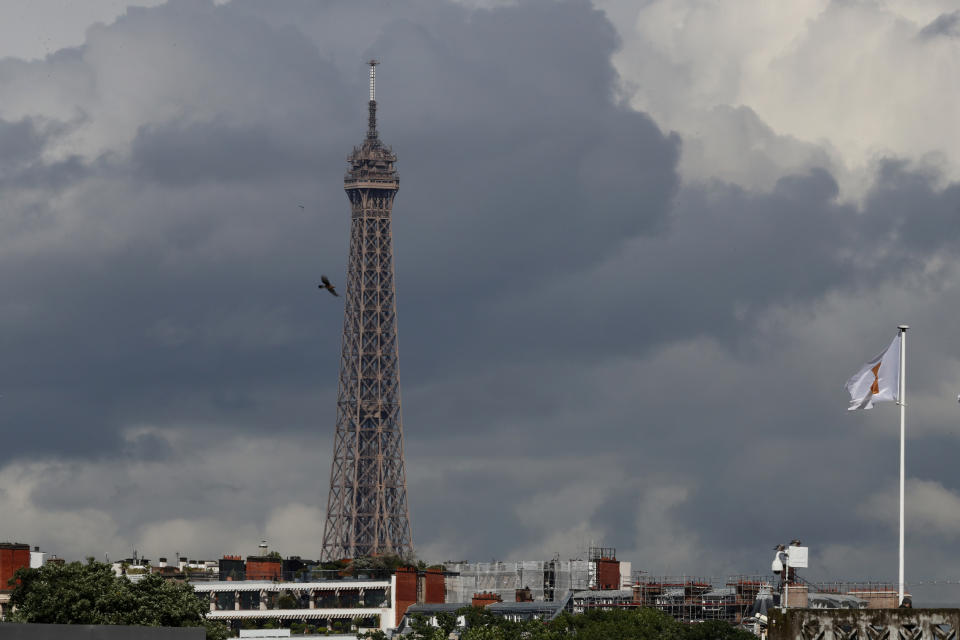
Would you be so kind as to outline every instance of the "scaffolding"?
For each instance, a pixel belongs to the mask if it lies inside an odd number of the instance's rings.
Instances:
[[[599,590],[590,588],[597,580],[596,562],[614,554],[613,550],[594,548],[588,560],[564,560],[475,563],[458,562],[446,564],[446,602],[470,603],[476,593],[494,593],[504,602],[515,602],[518,591],[529,589],[529,597],[538,602],[559,602],[572,595],[567,610],[581,612],[593,609],[639,608],[644,607],[657,609],[682,622],[721,620],[735,625],[748,618],[761,592],[772,593],[780,580],[772,575],[735,575],[722,579],[692,576],[653,576],[635,573],[632,588],[616,590]],[[795,606],[808,606],[804,596],[810,595],[810,607],[833,606],[814,597],[831,595],[854,596],[869,608],[894,606],[896,590],[889,583],[853,582],[812,583],[802,580],[791,585],[790,601],[794,602],[793,590],[800,587]]]
[[[474,594],[484,592],[498,594],[505,603],[514,601],[518,590],[529,589],[534,601],[551,602],[564,597],[571,591],[587,589],[589,585],[589,561],[571,560],[563,561],[555,559],[548,561],[500,562],[482,563],[446,563],[445,568],[448,573],[446,580],[447,602],[470,602]]]
[[[641,576],[634,585],[634,606],[654,608],[667,613],[679,621],[694,622],[713,620],[721,620],[737,624],[748,614],[762,587],[772,585],[772,576],[730,576],[726,581],[719,582],[711,578],[687,576]]]
[[[634,596],[632,606],[656,608],[681,621],[688,622],[723,620],[737,625],[747,617],[762,590],[772,591],[779,580],[772,576],[758,575],[735,575],[721,581],[710,578],[686,576],[665,576],[659,577],[640,575],[633,586]],[[896,607],[896,590],[891,584],[883,582],[858,582],[842,581],[822,583],[813,583],[802,580],[791,584],[791,603],[795,587],[804,590],[796,605],[803,607],[843,606],[824,596],[853,596],[859,607],[873,608]]]

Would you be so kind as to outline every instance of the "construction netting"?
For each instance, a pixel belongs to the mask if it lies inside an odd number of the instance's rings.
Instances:
[[[529,590],[529,595],[536,601],[552,601],[556,598],[564,597],[570,591],[586,589],[588,585],[588,561],[574,560],[562,561],[561,560],[541,561],[476,563],[453,563],[445,565],[447,572],[460,575],[448,575],[446,579],[447,602],[470,602],[475,594],[487,592],[499,595],[504,602],[514,602],[518,590]]]

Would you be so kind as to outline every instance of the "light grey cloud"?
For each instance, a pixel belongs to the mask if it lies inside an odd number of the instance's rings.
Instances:
[[[813,169],[823,169],[829,171],[839,183],[849,183],[851,178],[841,156],[824,139],[815,144],[777,133],[761,120],[753,110],[744,105],[734,107],[718,105],[700,115],[692,130],[684,130],[680,171],[686,181],[693,183],[719,180],[739,185],[751,190],[770,191],[780,178],[791,173],[804,173]]]
[[[60,0],[10,0],[4,5],[5,18],[0,25],[0,58],[9,57],[28,59],[42,59],[65,47],[77,46],[83,43],[87,27],[96,22],[109,23],[122,14],[132,5],[145,6],[160,4],[163,0],[88,0],[82,3],[64,2]]]
[[[960,163],[943,138],[957,135],[954,118],[959,93],[951,71],[960,41],[949,37],[917,37],[926,28],[931,33],[949,30],[955,6],[944,0],[891,0],[875,3],[858,3],[804,0],[773,8],[769,4],[751,0],[732,10],[723,5],[679,0],[657,0],[641,3],[617,0],[597,0],[617,28],[623,44],[614,59],[622,80],[622,89],[635,107],[649,113],[664,127],[678,131],[685,139],[702,140],[706,152],[737,137],[719,170],[723,177],[747,187],[764,186],[765,170],[756,175],[748,170],[758,154],[769,153],[773,164],[792,162],[789,172],[808,168],[810,145],[825,145],[835,165],[846,168],[838,177],[844,197],[857,199],[870,187],[870,166],[879,156],[894,155],[917,157],[927,153],[942,153],[948,178],[957,179]],[[747,106],[783,138],[772,153],[762,143],[748,153],[734,152],[751,138],[749,132],[738,135],[732,126],[711,126],[713,108]],[[693,144],[683,150],[692,157],[682,165],[686,176],[702,180],[701,164],[701,146]],[[789,140],[801,143],[785,154]]]
[[[960,518],[958,518],[960,499],[956,493],[946,488],[940,482],[913,479],[906,488],[905,508],[909,505],[909,519],[915,526],[915,535],[925,537],[941,537],[954,541],[960,533]],[[863,517],[881,522],[892,530],[896,530],[898,526],[898,509],[899,495],[896,487],[868,496],[860,508]]]

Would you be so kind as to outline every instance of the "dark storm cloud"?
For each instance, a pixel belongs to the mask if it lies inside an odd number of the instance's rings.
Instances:
[[[824,169],[782,178],[770,193],[757,193],[718,183],[703,187],[689,186],[679,195],[668,230],[653,236],[635,238],[627,249],[616,250],[612,242],[609,261],[602,267],[580,272],[569,280],[553,280],[549,286],[517,298],[504,297],[510,303],[493,305],[482,303],[448,324],[459,327],[468,322],[471,341],[462,346],[469,361],[522,361],[528,358],[595,360],[628,353],[641,353],[669,341],[707,335],[734,346],[753,334],[747,330],[772,306],[811,303],[831,291],[853,292],[874,282],[918,274],[933,256],[955,254],[960,201],[958,184],[939,189],[936,175],[908,168],[900,161],[883,162],[863,210],[837,201],[837,184]],[[513,333],[508,328],[536,326],[538,331]],[[645,330],[627,342],[635,327]],[[483,298],[485,290],[481,287],[472,295]]]
[[[608,58],[617,45],[615,35],[599,14],[575,3],[554,8],[548,24],[535,17],[545,6],[532,2],[509,12],[481,12],[459,28],[452,27],[428,39],[414,39],[411,24],[400,24],[379,42],[385,57],[431,59],[431,72],[414,76],[417,101],[401,108],[419,110],[418,125],[389,134],[392,142],[418,161],[402,174],[412,184],[398,204],[410,222],[397,226],[398,243],[412,243],[416,228],[429,225],[437,230],[432,252],[414,255],[412,267],[418,273],[442,262],[464,267],[442,272],[446,279],[431,278],[428,290],[454,296],[463,291],[463,276],[482,275],[501,292],[603,259],[627,238],[661,229],[678,182],[675,169],[680,140],[663,134],[650,119],[613,102],[613,72]],[[469,269],[494,251],[501,257],[482,272]],[[491,42],[477,64],[470,52]],[[455,141],[449,152],[439,152],[443,139]],[[385,92],[390,89],[391,77],[385,73]],[[473,66],[475,71],[467,76],[461,70]],[[484,167],[474,180],[471,170]]]
[[[525,537],[528,532],[517,517],[514,501],[506,498],[517,490],[513,478],[492,476],[487,470],[467,467],[443,474],[443,489],[427,484],[419,486],[431,496],[431,505],[418,520],[413,514],[413,521],[417,524],[421,540],[457,540],[456,547],[460,549],[464,557],[478,553],[482,550],[499,548],[506,549]],[[491,544],[491,530],[502,532],[496,538],[505,537]],[[449,517],[449,513],[459,513],[455,520]],[[441,561],[455,558],[441,558],[434,560]],[[523,491],[529,491],[529,485]]]
[[[783,178],[770,193],[756,193],[720,183],[681,190],[668,229],[656,236],[637,238],[601,266],[555,282],[541,290],[474,307],[448,322],[469,337],[458,344],[457,358],[481,369],[489,362],[491,376],[470,376],[466,399],[441,387],[409,404],[430,407],[420,420],[416,409],[407,412],[408,423],[420,426],[459,424],[465,433],[503,434],[514,453],[540,457],[615,446],[623,451],[622,465],[639,478],[696,478],[687,500],[672,512],[686,530],[708,532],[712,544],[730,550],[731,567],[790,528],[791,534],[813,538],[821,547],[854,539],[863,544],[883,544],[890,532],[851,519],[849,498],[869,495],[888,481],[896,452],[887,438],[866,438],[844,422],[842,380],[868,352],[833,355],[833,380],[819,380],[804,355],[799,362],[782,361],[779,330],[764,325],[773,309],[790,309],[801,323],[827,295],[871,298],[901,287],[937,290],[944,276],[929,266],[956,256],[960,195],[957,184],[940,187],[939,175],[889,160],[878,167],[874,186],[861,209],[838,201],[835,181],[822,169]],[[652,358],[666,345],[700,337],[719,342],[744,369],[739,371],[693,354],[672,356],[673,366],[689,373],[661,372],[653,364],[640,375],[606,375],[593,382],[599,363],[636,356]],[[618,498],[598,504],[591,521],[606,527],[621,542],[641,538],[629,501]],[[802,474],[802,488],[781,518],[773,517],[772,497],[784,474]],[[922,324],[926,344],[951,343],[945,314],[909,312]],[[910,458],[928,469],[937,445],[922,441]],[[889,309],[863,321],[865,327],[885,318],[890,329],[903,317]],[[496,449],[463,435],[462,447],[479,447],[492,456]],[[918,387],[936,382],[937,369],[919,373]],[[956,491],[960,479],[933,474]],[[652,386],[647,376],[658,376],[674,383]],[[808,463],[824,472],[805,472]]]
[[[269,181],[280,176],[305,178],[311,173],[314,150],[306,148],[296,149],[277,140],[277,135],[259,126],[248,127],[232,126],[222,122],[198,122],[183,126],[175,123],[161,126],[142,127],[133,141],[131,161],[141,178],[167,185],[185,186],[209,180],[220,181]]]
[[[596,482],[600,498],[570,511],[610,535],[606,543],[640,554],[651,523],[632,516],[662,484],[673,491],[659,511],[689,531],[719,522],[710,539],[741,557],[781,534],[783,522],[751,517],[784,472],[783,450],[818,465],[794,504],[790,523],[830,520],[835,529],[815,532],[825,539],[845,540],[862,524],[837,486],[867,493],[884,479],[864,461],[885,456],[888,442],[866,436],[861,421],[837,430],[844,375],[880,347],[869,341],[827,354],[797,354],[797,326],[836,296],[872,301],[874,287],[934,289],[948,277],[936,263],[956,257],[960,192],[930,171],[896,159],[881,164],[862,207],[842,202],[832,173],[820,169],[782,176],[769,191],[752,191],[721,182],[681,186],[677,173],[681,139],[617,100],[611,56],[619,42],[604,15],[582,2],[534,2],[488,10],[430,3],[171,3],[92,30],[85,46],[49,60],[72,88],[93,148],[60,196],[37,202],[12,201],[0,222],[0,420],[15,436],[0,453],[4,462],[41,456],[183,464],[181,477],[158,486],[129,471],[94,476],[111,490],[93,496],[69,471],[35,483],[34,505],[62,509],[74,502],[112,511],[123,537],[141,534],[156,505],[196,518],[222,508],[227,519],[239,494],[249,520],[261,522],[276,504],[270,491],[249,492],[242,484],[276,480],[266,459],[235,443],[258,433],[317,452],[297,461],[307,478],[275,493],[310,506],[322,500],[330,453],[303,434],[332,433],[342,306],[315,288],[320,272],[342,283],[350,218],[341,183],[345,158],[366,127],[366,57],[378,56],[379,131],[398,153],[401,184],[394,211],[404,411],[410,467],[415,540],[427,546],[443,539],[475,559],[533,545],[541,531],[517,511],[577,482]],[[47,138],[35,119],[0,122],[13,190],[30,183],[23,170],[72,160],[42,161]],[[259,459],[252,476],[206,478],[198,449],[217,455],[222,441],[235,468]],[[0,77],[20,86],[41,67],[0,60]],[[8,223],[34,207],[42,211],[46,226],[9,233]],[[477,466],[477,459],[499,460],[508,449],[516,468]],[[438,459],[453,467],[441,480],[428,476]],[[120,50],[136,71],[114,63]],[[192,433],[186,445],[167,435]]]
[[[504,9],[472,11],[462,7],[414,3],[399,11],[385,4],[374,22],[378,35],[357,54],[382,58],[378,81],[380,137],[397,149],[400,158],[401,194],[396,202],[398,261],[407,276],[406,295],[456,296],[468,292],[463,278],[492,251],[501,257],[483,277],[503,290],[556,271],[598,261],[620,241],[637,234],[654,232],[662,226],[678,183],[675,167],[679,151],[679,138],[662,133],[648,117],[617,103],[614,97],[616,76],[609,58],[618,45],[616,33],[601,13],[580,2],[560,3],[532,2]],[[307,32],[331,36],[332,22],[321,17],[342,14],[343,4],[326,6],[297,5],[296,18]],[[364,9],[343,16],[336,29],[370,30]],[[286,12],[267,10],[261,5],[240,3],[238,8],[283,25]],[[437,271],[437,263],[454,267]],[[403,246],[418,246],[404,255]]]
[[[29,162],[36,161],[44,145],[44,138],[30,119],[23,119],[17,122],[0,121],[0,168],[5,172]]]
[[[319,269],[330,271],[343,264],[347,217],[340,182],[343,156],[363,135],[363,66],[350,76],[334,77],[327,62],[288,26],[270,27],[230,10],[175,3],[151,11],[132,11],[114,26],[94,32],[88,50],[133,38],[152,42],[181,18],[193,26],[176,34],[177,48],[194,52],[213,68],[195,104],[182,105],[183,121],[143,122],[129,144],[130,172],[124,172],[122,148],[97,191],[80,203],[89,237],[70,244],[21,281],[9,283],[16,298],[31,301],[45,317],[21,328],[11,362],[23,380],[68,387],[102,409],[86,411],[74,433],[97,432],[88,447],[103,447],[103,437],[138,412],[169,415],[171,402],[146,410],[164,391],[181,400],[185,415],[195,420],[208,413],[188,398],[204,394],[212,415],[250,415],[251,386],[268,387],[289,375],[301,378],[311,344],[318,338],[310,328],[315,300],[306,298]],[[397,244],[413,300],[426,288],[450,301],[472,297],[467,288],[491,281],[502,291],[601,259],[616,242],[662,227],[676,184],[677,139],[664,136],[649,119],[615,104],[612,96],[614,32],[598,13],[581,4],[520,7],[509,14],[448,9],[444,23],[428,30],[399,15],[376,46],[386,59],[420,58],[434,67],[429,74],[413,59],[384,74],[381,129],[386,140],[401,146],[402,195],[398,203]],[[255,73],[264,63],[237,49],[239,38],[261,44],[281,74]],[[56,403],[35,419],[48,426],[32,433],[63,429]],[[330,327],[319,338],[335,349],[340,320],[328,302]],[[239,88],[241,67],[244,98],[217,105],[210,98]],[[256,93],[272,107],[265,114],[245,107]],[[260,322],[290,333],[271,342]],[[121,182],[131,173],[142,185],[130,193]],[[349,86],[359,90],[350,111],[343,110]],[[120,242],[104,247],[89,239],[117,235]],[[201,110],[223,113],[206,120],[189,115]],[[81,449],[72,437],[64,448],[75,453]],[[498,45],[480,57],[470,51]],[[545,25],[542,12],[556,13]],[[63,353],[74,366],[62,366]],[[106,388],[123,388],[116,397]]]
[[[49,144],[71,127],[62,123],[52,122],[37,122],[30,118],[24,118],[14,122],[0,120],[0,188],[12,190],[46,189],[52,191],[59,190],[91,173],[87,164],[80,156],[72,155],[60,160],[46,161],[42,158],[42,154]]]
[[[877,223],[867,226],[873,237],[881,241],[885,240],[899,250],[901,263],[896,265],[886,264],[886,268],[906,266],[905,262],[929,259],[931,252],[944,251],[954,256],[960,248],[957,244],[960,234],[957,223],[960,218],[960,184],[952,183],[942,188],[937,187],[940,177],[936,171],[931,169],[921,170],[911,169],[906,161],[891,159],[882,163],[877,175],[874,187],[868,195],[866,209]]]
[[[921,30],[918,34],[923,38],[934,38],[939,36],[954,37],[960,36],[960,11],[953,11],[955,12],[942,14]]]

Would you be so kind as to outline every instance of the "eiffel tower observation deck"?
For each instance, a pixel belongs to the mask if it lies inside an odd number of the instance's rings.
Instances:
[[[368,130],[364,142],[350,153],[344,187],[351,206],[351,224],[334,451],[321,557],[326,561],[388,553],[408,555],[414,552],[407,500],[398,362],[397,329],[391,224],[392,203],[399,187],[395,153],[380,141],[376,126],[375,82],[377,61],[371,59]]]

